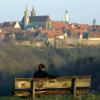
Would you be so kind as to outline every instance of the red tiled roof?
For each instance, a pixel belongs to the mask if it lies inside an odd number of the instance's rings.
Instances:
[[[87,24],[80,24],[79,27],[82,28],[89,28],[89,25]]]
[[[59,30],[44,30],[42,31],[43,33],[48,35],[48,37],[53,37],[58,36],[63,34],[63,32]]]
[[[78,27],[71,28],[70,26],[70,32],[73,34],[81,33],[81,34],[85,32],[88,32],[88,28],[84,29],[86,28],[81,29],[83,28],[76,28]]]
[[[61,21],[52,21],[52,24],[54,28],[58,29],[62,29],[68,27],[68,24]]]

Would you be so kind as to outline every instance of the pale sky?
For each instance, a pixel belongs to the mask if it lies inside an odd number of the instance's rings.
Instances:
[[[26,6],[27,5],[29,9],[30,12],[33,6],[34,7],[38,15],[48,15],[50,16],[52,20],[62,20],[63,22],[64,18],[64,14],[66,10],[69,12],[69,20],[70,24],[71,22],[75,23],[73,22],[83,23],[83,24],[85,23],[92,24],[92,21],[94,17],[97,21],[97,24],[100,24],[100,0],[0,0],[0,22],[9,21],[18,21],[16,20],[20,21],[22,19],[24,12],[24,10]]]

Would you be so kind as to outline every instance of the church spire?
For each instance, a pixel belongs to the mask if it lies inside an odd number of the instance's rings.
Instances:
[[[94,17],[93,22],[93,26],[96,26],[96,19]]]
[[[93,22],[93,30],[96,30],[96,19],[94,17]]]
[[[26,8],[24,12],[24,29],[26,29],[26,28],[29,23],[29,13],[27,5],[26,4]]]
[[[29,13],[27,5],[26,4],[26,8],[24,12],[24,17],[29,17]]]
[[[65,22],[68,22],[69,20],[68,16],[69,17],[68,15],[68,11],[66,9],[65,16]]]
[[[31,12],[31,16],[36,16],[36,13],[34,7],[33,7]]]

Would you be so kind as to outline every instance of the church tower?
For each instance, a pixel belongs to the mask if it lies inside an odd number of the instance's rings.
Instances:
[[[96,19],[94,17],[93,22],[93,30],[96,30]]]
[[[69,15],[67,10],[66,9],[65,16],[65,22],[69,22]]]
[[[33,7],[31,12],[31,16],[36,16],[36,13],[34,7]]]
[[[26,7],[26,8],[24,12],[24,29],[26,29],[26,27],[29,23],[29,14],[27,6]]]
[[[94,17],[93,22],[93,26],[97,27],[96,26],[96,19]]]

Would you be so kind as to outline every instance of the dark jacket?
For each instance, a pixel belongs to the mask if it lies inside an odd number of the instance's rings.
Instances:
[[[34,78],[49,78],[54,79],[52,78],[57,78],[57,76],[51,75],[49,74],[45,71],[36,71],[34,74]]]

